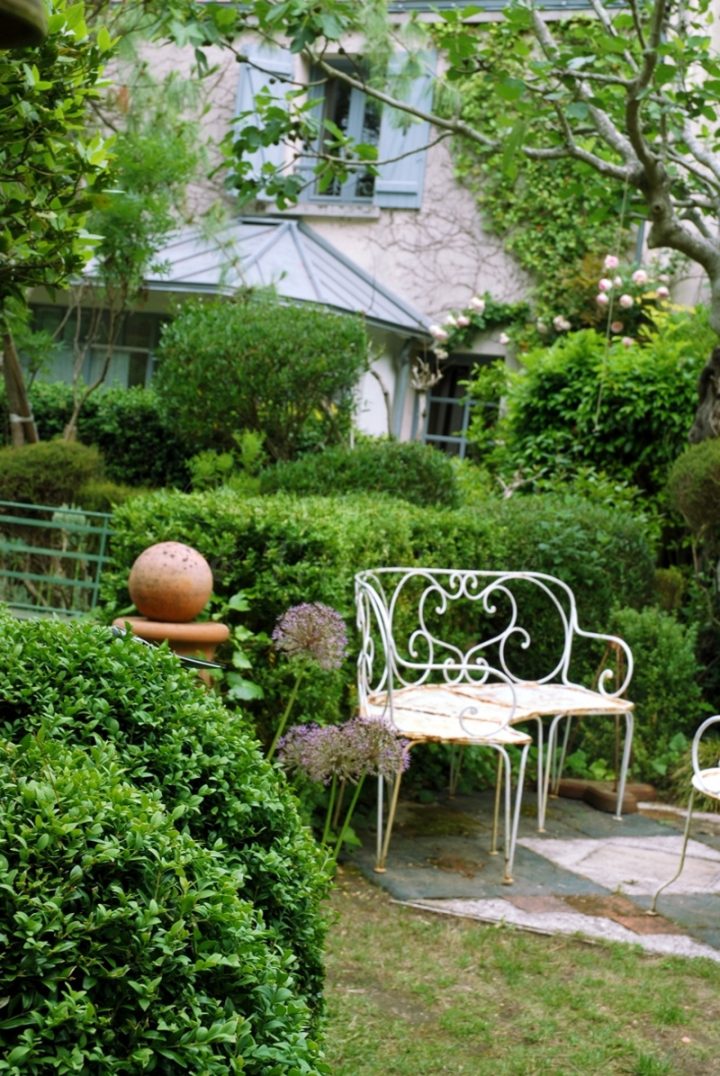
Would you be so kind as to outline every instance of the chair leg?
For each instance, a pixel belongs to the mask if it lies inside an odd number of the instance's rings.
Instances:
[[[449,797],[454,798],[456,794],[463,760],[463,749],[462,745],[454,744],[451,748],[450,770],[449,781]]]
[[[557,715],[552,720],[548,732],[545,763],[544,770],[544,784],[542,792],[542,810],[543,826],[546,818],[547,805],[549,797],[552,794],[551,783],[553,781],[555,768],[554,761],[555,746],[557,739],[557,732],[558,726],[564,715]]]
[[[522,800],[525,771],[530,744],[526,744],[522,749],[518,773],[514,808],[509,846],[507,850],[505,876],[502,884],[513,884],[512,874]]]
[[[563,741],[559,759],[556,763],[552,783],[552,794],[557,796],[567,753],[567,750],[571,728],[572,720],[572,715],[567,715],[564,731]]]
[[[625,713],[626,728],[623,754],[618,783],[618,795],[615,818],[617,820],[622,820],[622,808],[633,740],[634,720],[632,712]]]
[[[544,783],[544,768],[545,764],[544,753],[544,745],[543,741],[544,735],[543,723],[541,718],[536,718],[537,733],[537,828],[539,833],[545,832],[545,812]]]
[[[493,821],[491,838],[490,855],[498,855],[497,843],[499,824],[500,803],[501,799],[503,777],[502,768],[502,756],[498,753],[498,758],[496,774]]]
[[[679,866],[674,876],[668,881],[663,884],[655,893],[651,905],[646,914],[653,916],[658,914],[656,906],[659,895],[679,878],[684,868],[689,837],[695,793],[695,789],[693,788],[690,795],[684,832]]]
[[[386,862],[399,796],[402,771],[398,771],[394,780],[387,821],[384,830],[384,838],[376,860],[376,864],[374,868],[375,872],[380,873],[384,873],[386,869]]]

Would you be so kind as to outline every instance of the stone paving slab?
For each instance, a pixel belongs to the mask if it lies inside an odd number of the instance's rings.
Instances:
[[[590,916],[572,912],[535,914],[524,912],[509,901],[499,900],[458,901],[450,900],[417,900],[400,902],[406,905],[429,911],[475,919],[485,922],[502,923],[544,934],[579,935],[604,941],[640,945],[647,951],[668,955],[687,957],[703,957],[720,963],[720,950],[701,943],[682,933],[639,934],[603,916]]]
[[[491,922],[503,922],[544,933],[581,934],[587,937],[638,944],[653,952],[706,957],[720,962],[720,818],[706,815],[697,818],[683,876],[659,898],[657,917],[646,915],[655,891],[677,871],[684,821],[682,812],[667,812],[653,803],[647,813],[629,814],[621,822],[577,799],[554,799],[549,805],[545,834],[538,834],[532,794],[527,795],[522,815],[512,885],[502,885],[503,858],[489,855],[491,798],[488,793],[425,804],[401,803],[385,874],[374,873],[374,832],[363,833],[363,846],[351,857],[366,876],[387,891],[398,902],[446,914],[456,914]]]

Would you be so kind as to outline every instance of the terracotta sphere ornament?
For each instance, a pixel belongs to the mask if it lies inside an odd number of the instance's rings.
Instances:
[[[209,564],[198,551],[180,542],[168,541],[152,545],[142,552],[132,566],[128,581],[130,596],[135,606],[142,615],[154,620],[178,623],[191,621],[204,607],[212,593],[213,577]]]

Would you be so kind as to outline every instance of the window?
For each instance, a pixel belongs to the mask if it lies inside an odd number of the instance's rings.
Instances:
[[[478,365],[484,365],[496,360],[494,356],[454,355],[446,363],[442,377],[428,393],[425,422],[424,440],[450,454],[464,458],[468,453],[467,433],[474,404],[467,396],[464,384]]]
[[[329,118],[354,139],[377,145],[378,160],[388,162],[379,167],[377,176],[370,175],[366,169],[359,168],[342,184],[334,184],[329,190],[319,191],[312,177],[312,161],[308,158],[301,167],[308,173],[305,202],[363,202],[386,208],[419,208],[422,200],[425,160],[423,149],[429,139],[429,126],[423,121],[412,122],[388,107],[382,108],[360,91],[331,79],[316,91],[318,119]],[[236,113],[252,113],[258,93],[269,93],[275,103],[284,107],[288,81],[294,78],[293,56],[288,52],[267,47],[249,51],[249,58],[256,67],[248,63],[241,64]],[[430,109],[432,90],[430,73],[434,65],[434,57],[428,53],[423,74],[409,84],[406,95],[408,103],[425,110]],[[281,144],[258,148],[251,160],[253,172],[259,176],[263,164],[281,168],[288,163],[287,148]],[[337,60],[337,70],[351,70],[350,62]]]
[[[329,120],[341,130],[343,134],[358,142],[363,142],[378,147],[381,122],[381,109],[378,103],[355,88],[340,82],[329,82],[322,88],[321,121]],[[324,190],[320,190],[316,183],[313,188],[313,196],[325,199],[339,199],[345,201],[372,201],[375,187],[375,175],[366,169],[361,168],[354,170],[343,184],[336,180]],[[327,132],[320,137],[323,142],[331,138]],[[350,65],[342,65],[348,69]]]
[[[154,362],[154,351],[159,341],[160,329],[165,317],[157,314],[133,313],[125,317],[119,330],[105,384],[124,387],[145,386],[151,379]],[[101,323],[90,330],[92,312],[83,309],[79,345],[86,348],[82,377],[88,383],[94,381],[101,371],[106,351],[107,328]],[[75,315],[71,314],[64,326],[49,368],[41,371],[39,376],[44,380],[71,382],[73,375],[76,322]],[[65,307],[35,306],[33,324],[35,329],[44,329],[55,334],[66,312]],[[92,333],[92,342],[87,341],[87,333]],[[103,321],[107,322],[107,315],[103,315]]]

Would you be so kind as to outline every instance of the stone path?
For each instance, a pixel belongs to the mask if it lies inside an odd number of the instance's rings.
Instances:
[[[532,796],[528,794],[521,822],[512,886],[502,885],[502,858],[488,855],[491,808],[489,794],[448,799],[434,804],[401,803],[385,875],[373,871],[374,833],[363,834],[363,848],[352,856],[364,873],[397,901],[434,912],[508,924],[542,933],[570,934],[636,944],[652,952],[706,957],[720,962],[720,815],[696,815],[683,875],[659,897],[657,917],[646,914],[655,892],[677,869],[685,817],[654,804],[643,804],[639,813],[627,815],[621,822],[579,800],[551,800],[544,836],[535,831]]]

